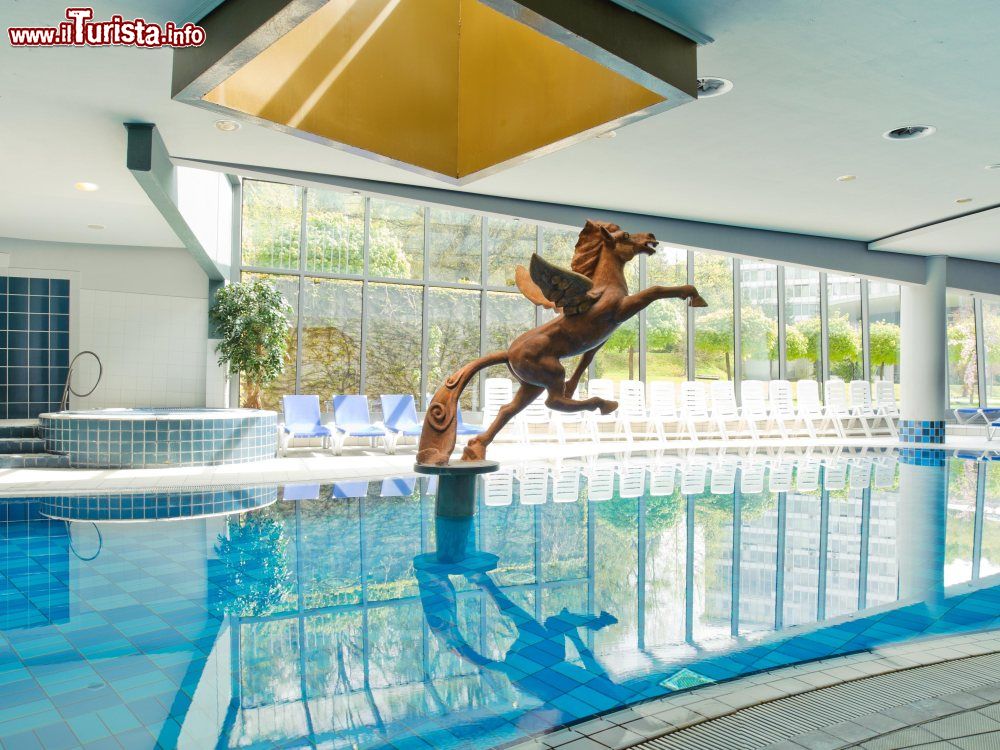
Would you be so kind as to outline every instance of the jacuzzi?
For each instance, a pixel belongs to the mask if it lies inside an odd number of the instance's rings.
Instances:
[[[277,450],[277,414],[272,411],[245,409],[142,409],[124,409],[120,408],[43,413],[39,420],[47,451],[67,455],[73,468],[142,468],[168,466],[208,466],[259,461],[275,457]]]

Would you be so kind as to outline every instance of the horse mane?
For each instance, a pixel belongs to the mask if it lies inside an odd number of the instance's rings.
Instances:
[[[620,231],[620,226],[610,222],[588,220],[580,233],[571,264],[571,270],[592,279],[605,242],[601,229],[605,228],[610,232]]]

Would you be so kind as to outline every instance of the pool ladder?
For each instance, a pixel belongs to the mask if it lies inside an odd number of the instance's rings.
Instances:
[[[80,398],[91,395],[96,389],[103,375],[103,366],[101,360],[95,352],[89,350],[85,350],[78,353],[72,360],[69,366],[65,385],[60,405],[60,411],[67,411],[69,407],[69,398],[71,394]],[[85,393],[79,393],[74,390],[71,385],[71,381],[78,359],[84,355],[91,355],[96,361],[99,368],[97,378],[92,388]]]

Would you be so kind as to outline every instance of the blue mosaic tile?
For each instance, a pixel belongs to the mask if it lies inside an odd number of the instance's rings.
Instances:
[[[219,410],[217,414],[209,410],[191,410],[190,416],[182,416],[184,411],[152,410],[132,410],[128,418],[89,416],[47,416],[39,420],[47,451],[68,456],[70,465],[77,468],[142,468],[158,466],[206,466],[260,461],[275,457],[277,450],[277,415],[271,411]]]
[[[943,443],[946,437],[945,421],[941,420],[920,420],[900,419],[898,426],[899,440],[905,443]]]
[[[65,381],[65,371],[50,366],[55,360],[62,361],[69,350],[69,311],[70,287],[69,280],[4,276],[0,289],[0,349],[3,353],[3,363],[8,375],[7,387],[0,389],[4,395],[0,403],[0,419],[28,419],[58,408]]]

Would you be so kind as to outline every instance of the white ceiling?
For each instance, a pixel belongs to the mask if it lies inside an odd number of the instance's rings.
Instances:
[[[1000,4],[992,0],[911,0],[903,4],[857,0],[644,0],[644,4],[716,39],[699,50],[699,73],[733,79],[736,88],[724,97],[696,102],[622,129],[616,138],[585,142],[466,186],[472,192],[600,207],[761,228],[870,240],[1000,202],[1000,170],[986,171],[983,165],[1000,161],[1000,48],[994,31],[1000,27]],[[0,162],[7,177],[0,185],[0,235],[59,241],[159,246],[180,245],[124,167],[124,121],[156,122],[172,155],[437,186],[434,180],[251,125],[229,135],[213,129],[213,114],[169,100],[171,53],[165,50],[114,49],[15,49],[0,43]],[[116,13],[152,21],[185,20],[205,7],[205,0],[122,0],[94,3],[98,20]],[[1000,242],[983,236],[986,221],[934,231],[935,252],[1000,261]],[[3,25],[53,25],[63,18],[66,3],[49,0],[0,0]],[[935,124],[935,136],[912,142],[889,142],[880,133],[898,125]],[[101,191],[87,195],[72,189],[79,179],[100,183]],[[836,182],[841,174],[857,174],[854,182]],[[973,197],[973,203],[956,205],[959,197]],[[87,229],[90,223],[104,224],[105,231]]]

